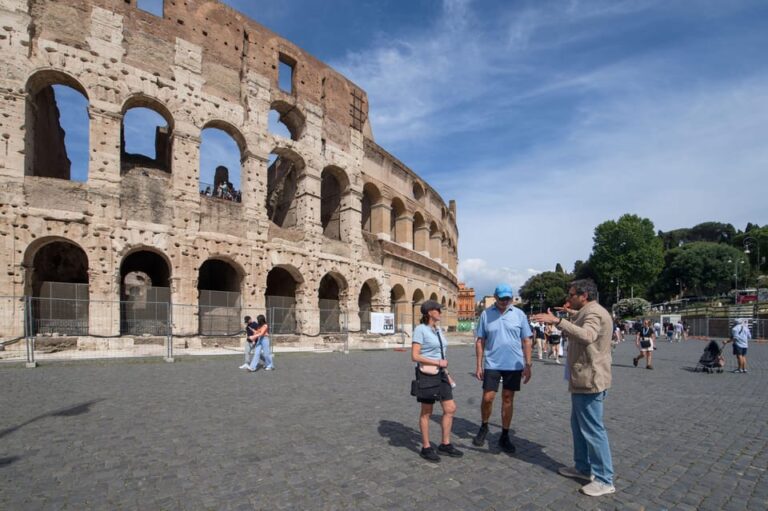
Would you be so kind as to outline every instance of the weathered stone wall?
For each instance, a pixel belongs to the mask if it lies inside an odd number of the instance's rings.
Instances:
[[[296,307],[306,311],[317,309],[319,281],[329,272],[341,286],[342,309],[350,311],[350,329],[355,330],[358,297],[364,282],[373,287],[372,310],[390,310],[390,288],[401,285],[408,299],[435,296],[451,309],[457,298],[455,213],[425,181],[373,142],[366,92],[298,47],[224,5],[211,0],[166,1],[162,19],[145,12],[127,0],[0,0],[0,95],[0,293],[2,297],[28,294],[35,252],[52,241],[73,242],[87,254],[90,300],[107,302],[119,300],[122,260],[139,249],[159,253],[170,267],[172,303],[197,304],[199,268],[209,259],[225,260],[242,276],[242,306],[251,313],[264,309],[267,275],[275,266],[287,269],[297,282]],[[30,121],[30,103],[38,92],[53,84],[69,85],[86,95],[90,120],[88,178],[86,184],[43,176],[34,170],[34,154],[42,150],[37,125]],[[205,127],[223,128],[237,141],[241,151],[241,202],[227,202],[199,195],[200,133]],[[135,105],[152,108],[169,121],[169,170],[121,162],[121,131],[124,112]],[[293,214],[295,225],[282,229],[267,217],[267,171],[270,152],[300,159]],[[418,255],[410,242],[390,243],[390,204],[396,196],[406,204],[405,215],[422,214],[429,227],[429,249]],[[344,187],[334,221],[339,222],[340,241],[324,236],[321,221],[321,174],[328,166],[343,177]],[[118,327],[114,305],[91,306],[92,335],[117,335]],[[272,107],[288,120],[302,124],[293,140],[270,133],[267,118]],[[370,233],[364,235],[361,225],[362,200],[365,186],[375,187]],[[286,92],[278,86],[279,60],[294,63],[292,91]],[[192,315],[174,320],[174,331],[181,335],[197,328]],[[312,312],[304,312],[300,322],[309,326],[317,321]],[[414,182],[425,191],[420,199],[413,196]],[[0,332],[4,338],[19,332]]]

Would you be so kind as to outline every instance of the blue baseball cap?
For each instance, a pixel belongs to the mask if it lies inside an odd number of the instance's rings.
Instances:
[[[495,289],[494,296],[501,298],[513,298],[513,292],[511,286],[504,284],[499,284]]]

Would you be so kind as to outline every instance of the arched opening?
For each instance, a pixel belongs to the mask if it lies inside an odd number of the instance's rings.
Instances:
[[[280,267],[275,267],[267,274],[267,285],[265,293],[265,301],[271,333],[278,334],[290,334],[297,333],[296,308],[296,293],[299,282],[287,269]]]
[[[421,304],[425,301],[424,294],[420,289],[416,289],[412,296],[412,309],[413,327],[417,326],[420,322],[421,318],[421,314],[420,310]]]
[[[120,283],[121,317],[120,328],[121,334],[134,335],[151,335],[164,336],[169,334],[170,322],[170,304],[171,300],[170,289],[170,268],[165,258],[157,253],[147,250],[138,250],[125,257],[120,267]]]
[[[414,213],[413,228],[414,251],[424,252],[428,251],[429,231],[423,216],[418,212]]]
[[[318,305],[320,316],[320,333],[337,333],[342,331],[341,304],[343,294],[346,290],[346,284],[341,277],[328,273],[321,279],[318,290]]]
[[[35,252],[32,261],[32,267],[27,270],[32,296],[31,302],[32,310],[32,334],[88,335],[89,292],[88,257],[81,248],[73,243],[62,241],[55,241],[44,245]]]
[[[395,314],[395,319],[396,331],[403,331],[403,326],[410,323],[410,314],[405,292],[404,288],[399,284],[395,284],[390,291],[390,310]]]
[[[150,98],[142,97],[133,97],[124,107],[121,134],[121,172],[125,174],[136,168],[146,170],[151,169],[171,174],[173,120],[167,109],[160,103]]]
[[[293,151],[286,149],[275,149],[269,156],[269,165],[267,173],[268,179],[266,208],[268,217],[275,225],[285,228],[295,227],[297,223],[296,200],[298,178],[305,166],[302,158]]]
[[[414,181],[412,189],[413,196],[416,201],[421,201],[425,194],[424,189],[420,183]]]
[[[201,196],[241,203],[242,147],[230,133],[219,127],[205,127],[201,133],[200,156],[200,168],[199,189]]]
[[[406,234],[404,231],[404,225],[402,222],[401,218],[406,212],[403,202],[398,198],[393,198],[391,205],[390,230],[390,238],[392,241],[402,243],[406,241]]]
[[[83,87],[73,78],[63,73],[52,71],[42,71],[32,76],[27,83],[28,98],[26,108],[25,175],[54,178],[82,182],[86,182],[88,178],[89,148],[89,99]]]
[[[241,329],[240,319],[241,309],[241,286],[242,280],[241,273],[229,263],[221,260],[209,259],[202,264],[199,270],[198,281],[199,331],[201,335],[232,335],[238,333]]]
[[[431,300],[437,302],[439,298],[438,297],[437,293],[432,292],[429,298],[429,300]]]
[[[321,174],[321,223],[324,236],[331,239],[342,240],[342,221],[341,216],[342,196],[346,193],[348,181],[344,172],[335,167],[326,167]]]
[[[361,288],[358,300],[358,312],[360,323],[360,329],[363,333],[369,331],[371,327],[371,316],[373,296],[378,292],[378,286],[374,280],[370,280],[365,282]]]
[[[363,194],[361,208],[361,226],[362,230],[372,233],[377,233],[381,228],[380,223],[375,222],[373,216],[373,206],[379,203],[381,199],[381,195],[377,187],[371,183],[365,183],[363,190]]]
[[[284,101],[276,101],[271,104],[271,109],[268,116],[268,129],[270,133],[277,136],[294,140],[299,140],[304,131],[305,123],[305,117],[298,108]]]
[[[440,259],[442,246],[442,236],[438,228],[437,224],[433,221],[429,227],[429,239],[430,241],[428,250],[431,258],[436,259]]]

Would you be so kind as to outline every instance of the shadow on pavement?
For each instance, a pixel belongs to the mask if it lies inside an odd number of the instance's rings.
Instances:
[[[69,407],[56,410],[39,415],[20,424],[0,431],[0,438],[1,438],[25,426],[48,417],[70,417],[84,414],[89,412],[92,405],[104,400],[102,399],[96,399]]]
[[[7,457],[4,457],[0,458],[0,468],[2,468],[10,465],[16,461],[20,459],[20,457],[18,456],[11,456]]]
[[[389,439],[389,445],[406,448],[416,453],[420,453],[421,441],[421,435],[419,431],[395,421],[381,420],[378,429],[379,434],[383,437]]]

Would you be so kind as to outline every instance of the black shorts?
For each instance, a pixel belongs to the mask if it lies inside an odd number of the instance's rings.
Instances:
[[[747,354],[747,348],[745,347],[739,347],[734,344],[733,349],[733,355],[744,356],[748,355]]]
[[[517,371],[507,370],[489,370],[484,370],[483,385],[483,390],[497,392],[500,381],[503,377],[503,389],[511,391],[519,391],[521,387],[522,370]]]
[[[440,401],[446,401],[453,400],[452,389],[446,373],[445,371],[442,371],[441,383],[440,388]],[[434,404],[436,400],[434,399],[427,399],[417,398],[418,403]]]
[[[548,340],[548,343],[553,345],[557,345],[560,344],[560,336],[550,336]]]

